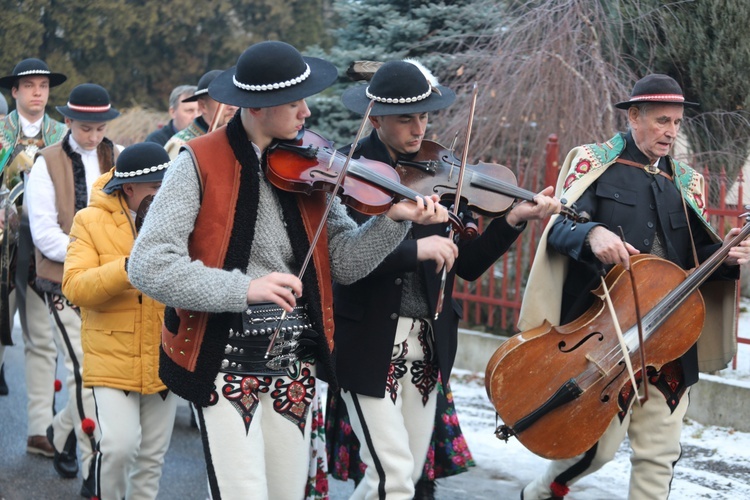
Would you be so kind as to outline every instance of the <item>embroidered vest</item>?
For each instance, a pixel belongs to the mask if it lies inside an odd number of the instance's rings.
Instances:
[[[235,157],[224,127],[216,131],[192,140],[185,148],[192,156],[199,175],[201,186],[201,209],[196,219],[193,231],[188,241],[189,254],[193,260],[200,260],[208,267],[223,268],[234,227],[240,183],[241,166]],[[162,334],[162,360],[159,375],[175,393],[199,405],[208,405],[228,333],[228,322],[221,319],[228,314],[191,311],[167,307]],[[332,293],[327,233],[324,229],[315,248],[313,260],[317,277],[318,316],[324,324],[313,326],[325,333],[325,354],[328,358],[333,349],[333,325]],[[301,194],[296,197],[308,242],[312,238],[324,213],[326,196],[319,191],[311,196]]]

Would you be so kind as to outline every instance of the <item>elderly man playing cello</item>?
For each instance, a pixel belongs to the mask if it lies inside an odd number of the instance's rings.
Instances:
[[[568,154],[558,182],[558,193],[591,217],[591,222],[574,224],[554,217],[547,226],[534,262],[524,298],[519,324],[522,330],[538,326],[546,319],[553,324],[567,324],[581,316],[595,300],[590,291],[599,284],[602,268],[618,264],[628,268],[630,255],[650,253],[688,269],[712,255],[722,244],[705,219],[703,178],[698,172],[668,156],[683,120],[684,107],[698,105],[686,101],[678,83],[668,75],[651,74],[635,83],[629,100],[617,103],[616,107],[627,111],[629,130],[602,144],[590,144],[575,148]],[[601,438],[591,449],[576,457],[551,462],[547,470],[524,488],[520,495],[523,500],[560,499],[567,494],[569,485],[600,468],[612,459],[627,433],[632,448],[629,499],[666,499],[669,495],[674,465],[681,455],[680,438],[683,418],[687,410],[689,386],[698,381],[699,360],[698,349],[695,345],[682,356],[656,369],[648,367],[646,381],[653,395],[642,405],[632,404],[637,393],[628,382],[620,392],[620,412],[613,419]],[[715,370],[725,367],[733,353],[733,317],[722,317],[721,301],[734,299],[734,281],[739,275],[739,265],[750,261],[750,242],[745,240],[730,250],[724,263],[711,277],[722,291],[704,295],[708,317],[701,342],[712,340],[711,334],[726,335],[717,355],[715,343],[712,359],[701,359],[700,369]],[[728,233],[726,241],[740,233],[736,227]],[[624,231],[624,241],[618,233],[618,226]],[[644,390],[638,373],[639,389]]]

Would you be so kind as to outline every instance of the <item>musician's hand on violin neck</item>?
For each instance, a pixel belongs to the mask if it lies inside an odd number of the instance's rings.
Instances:
[[[553,196],[554,190],[553,186],[549,186],[534,197],[534,203],[525,202],[521,202],[515,205],[506,216],[506,220],[510,226],[516,226],[522,222],[536,219],[541,220],[553,214],[560,213],[562,206],[560,200]]]
[[[396,221],[403,221],[407,220],[424,225],[443,223],[448,222],[448,212],[446,208],[439,203],[439,198],[436,194],[428,197],[417,197],[416,202],[407,201],[403,201],[393,204],[386,214],[387,216]]]
[[[724,263],[727,265],[741,265],[750,262],[750,239],[745,239],[737,245],[730,249]],[[742,228],[732,228],[725,237],[724,242],[725,246],[733,238],[739,234]]]
[[[589,233],[587,237],[590,248],[595,257],[600,261],[605,264],[621,265],[629,270],[629,256],[641,253],[637,249],[630,244],[622,241],[621,237],[606,228],[602,226],[595,226]]]
[[[247,303],[251,304],[265,302],[272,302],[278,305],[288,312],[291,312],[296,304],[296,297],[301,297],[302,293],[302,283],[297,277],[291,274],[274,272],[260,278],[254,279],[251,281],[247,291]]]
[[[419,261],[433,260],[437,265],[437,272],[441,272],[444,266],[449,272],[458,256],[458,247],[452,240],[443,236],[433,235],[428,237],[422,238],[417,240],[417,257]]]

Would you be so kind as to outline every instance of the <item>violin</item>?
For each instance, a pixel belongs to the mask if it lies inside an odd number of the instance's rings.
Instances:
[[[497,217],[503,215],[517,199],[534,202],[535,193],[518,187],[517,180],[514,174],[508,167],[493,163],[478,162],[477,164],[467,164],[461,191],[461,201],[465,201],[470,210],[489,217]],[[396,170],[403,184],[420,192],[431,192],[439,195],[441,201],[455,202],[460,163],[453,151],[433,141],[423,140],[420,149],[412,159],[398,159]],[[578,214],[574,208],[565,206],[565,200],[560,214],[576,222],[587,222],[588,219]]]
[[[274,186],[285,191],[307,193],[317,190],[332,192],[335,187],[338,175],[345,163],[347,156],[333,148],[332,143],[313,131],[305,130],[303,134],[293,141],[280,141],[271,146],[268,153],[266,177]],[[395,203],[403,199],[412,201],[425,197],[417,191],[404,185],[401,181],[399,175],[390,165],[378,161],[361,158],[350,161],[341,189],[337,194],[343,203],[355,210],[366,215],[378,215],[384,213]],[[449,222],[456,231],[467,237],[471,237],[470,231],[456,215],[449,213]]]
[[[650,254],[631,256],[630,267],[639,271],[628,279],[627,272],[620,264],[611,270],[604,279],[617,313],[615,319],[604,306],[604,284],[593,292],[598,300],[582,315],[568,324],[554,327],[546,321],[540,326],[515,335],[500,346],[489,360],[486,370],[485,384],[488,396],[504,424],[497,429],[496,436],[505,440],[514,435],[527,449],[547,459],[571,458],[587,451],[597,442],[621,407],[618,396],[629,379],[626,370],[625,356],[634,359],[640,352],[641,342],[637,331],[638,309],[646,311],[642,319],[645,364],[657,369],[687,352],[700,336],[705,318],[705,307],[699,288],[725,260],[731,248],[750,235],[750,224],[746,223],[740,233],[689,274],[675,264]],[[622,326],[626,352],[621,349],[614,333],[614,320]]]

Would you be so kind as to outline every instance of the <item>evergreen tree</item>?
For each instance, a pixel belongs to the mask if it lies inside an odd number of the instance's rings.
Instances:
[[[333,7],[336,17],[334,22],[340,27],[333,31],[334,45],[326,54],[319,47],[308,50],[307,54],[322,57],[334,63],[339,70],[339,82],[324,93],[307,100],[314,111],[308,125],[335,142],[337,147],[351,143],[362,118],[345,109],[340,99],[343,91],[354,83],[345,75],[346,70],[353,61],[360,60],[384,61],[409,57],[421,60],[441,81],[450,69],[454,58],[453,53],[461,50],[462,46],[490,29],[486,21],[487,9],[497,9],[496,3],[473,0],[439,1],[420,0],[334,0]],[[436,137],[442,141],[446,137]]]
[[[747,158],[750,147],[750,40],[745,35],[745,21],[750,15],[750,2],[743,0],[726,0],[721,2],[689,1],[630,0],[622,3],[623,13],[633,21],[625,25],[623,32],[624,50],[632,55],[631,64],[638,73],[654,72],[667,73],[681,83],[687,100],[700,103],[700,108],[686,111],[689,122],[685,130],[694,154],[701,155],[701,159],[717,173],[721,165],[726,166],[729,178],[733,179]]]
[[[281,3],[270,0],[218,0],[209,4],[198,0],[168,0],[161,2],[148,2],[144,0],[89,0],[73,2],[30,0],[0,0],[0,10],[3,14],[3,29],[0,33],[0,69],[8,74],[16,63],[25,57],[38,57],[45,60],[53,70],[67,74],[69,80],[51,93],[50,106],[64,101],[74,85],[93,81],[108,89],[115,105],[126,108],[135,104],[165,109],[167,97],[175,85],[195,84],[201,75],[209,69],[222,69],[233,65],[241,52],[252,43],[269,39],[282,39],[302,48],[313,43],[327,45],[324,27],[329,0],[296,0]]]

